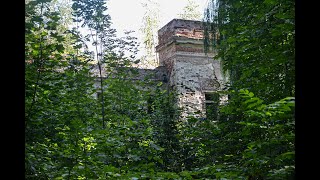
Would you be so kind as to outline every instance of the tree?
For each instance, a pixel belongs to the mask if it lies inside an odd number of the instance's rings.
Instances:
[[[295,51],[294,8],[295,3],[291,1],[230,1],[220,0],[209,3],[206,13],[205,32],[206,36],[205,43],[218,50],[217,58],[222,59],[224,71],[228,71],[230,76],[229,90],[224,93],[230,94],[228,103],[220,108],[220,113],[225,116],[217,125],[218,129],[217,133],[219,145],[215,144],[218,148],[213,151],[217,160],[226,164],[222,166],[227,174],[221,177],[228,177],[232,174],[250,179],[265,178],[269,179],[278,178],[289,179],[294,177],[294,125],[295,121],[294,112],[295,63],[294,59]],[[242,172],[238,172],[239,167]]]
[[[158,7],[159,5],[156,1],[152,0],[146,0],[146,1],[142,3],[142,5],[145,9],[145,13],[143,17],[143,24],[140,30],[143,34],[143,43],[146,51],[146,55],[143,58],[145,62],[144,62],[147,66],[152,67],[157,67],[158,65],[158,61],[155,50],[155,45],[157,44],[158,40],[157,33],[159,21],[159,11]]]
[[[87,128],[96,124],[96,117],[95,102],[92,96],[94,91],[86,54],[82,53],[74,54],[69,53],[79,51],[78,36],[67,31],[59,31],[60,14],[56,9],[52,7],[51,1],[30,1],[26,6],[26,44],[25,48],[26,66],[26,74],[25,78],[26,88],[25,102],[26,112],[25,124],[26,148],[25,160],[26,174],[26,179],[50,179],[60,177],[72,177],[72,170],[77,164],[85,159],[82,144],[87,135]],[[77,41],[65,42],[66,35]],[[65,50],[67,46],[75,50],[73,51]]]
[[[212,11],[207,13],[207,21],[210,22],[207,27],[211,26],[210,30],[218,33],[218,39],[212,39],[212,46],[217,40],[222,41],[216,47],[219,51],[217,58],[221,58],[224,65],[224,69],[230,71],[230,79],[233,87],[237,87],[237,89],[248,88],[258,96],[270,103],[288,96],[294,96],[295,61],[294,60],[295,51],[294,6],[294,2],[290,1],[272,1],[252,2],[243,1],[239,2],[219,1],[215,4],[212,1]]]
[[[78,25],[72,29],[63,25],[63,16],[69,13],[60,11],[54,4],[54,0],[26,1],[26,11],[25,62],[26,68],[25,113],[25,157],[26,179],[223,179],[289,179],[294,176],[295,132],[293,65],[294,51],[294,3],[290,1],[222,1],[209,7],[206,16],[212,18],[204,25],[209,36],[212,29],[216,34],[205,40],[218,48],[218,57],[223,60],[225,69],[230,71],[230,89],[219,92],[229,95],[228,103],[219,106],[214,110],[221,116],[217,122],[210,118],[206,120],[190,117],[187,122],[179,119],[180,110],[175,104],[175,92],[169,92],[163,84],[149,79],[138,80],[134,79],[138,69],[133,67],[140,62],[136,59],[137,47],[136,38],[130,36],[130,32],[119,38],[114,35],[115,30],[110,28],[111,19],[107,12],[107,4],[101,0],[93,0],[73,1],[73,18]],[[80,26],[88,28],[89,33],[83,36],[79,31]],[[93,44],[95,55],[87,47],[89,42]],[[98,80],[100,87],[96,88],[93,83]],[[100,91],[101,97],[93,96]],[[97,74],[92,73],[93,68],[97,69]],[[156,87],[152,90],[145,87]]]
[[[202,16],[202,15],[199,11],[199,4],[198,6],[194,0],[188,0],[188,4],[183,8],[183,12],[179,14],[179,17],[182,19],[189,20],[193,20],[200,21]]]

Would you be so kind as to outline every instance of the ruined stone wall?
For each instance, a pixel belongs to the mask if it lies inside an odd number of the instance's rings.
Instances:
[[[158,66],[157,68],[153,69],[142,69],[131,67],[124,67],[118,69],[126,73],[126,77],[117,77],[117,75],[116,70],[110,74],[108,76],[108,73],[104,72],[103,75],[103,79],[116,79],[120,78],[126,80],[127,80],[135,84],[138,89],[143,90],[149,90],[154,91],[158,83],[162,82],[162,86],[160,86],[161,88],[166,89],[167,89],[167,84],[168,80],[167,69],[163,66]],[[95,71],[97,71],[95,75],[94,87],[96,88],[99,93],[100,91],[100,80],[98,72],[98,70]],[[104,83],[104,87],[107,88],[108,84]],[[97,94],[93,94],[94,97],[97,97]],[[143,82],[145,83],[140,83]]]
[[[168,89],[174,89],[178,94],[178,105],[183,109],[182,114],[182,118],[191,115],[201,118],[202,117],[206,117],[205,112],[205,93],[211,92],[215,92],[223,88],[224,80],[221,72],[220,61],[214,59],[215,51],[213,50],[208,53],[204,53],[202,22],[188,20],[174,19],[158,31],[159,44],[155,47],[159,57],[160,66],[154,69],[135,69],[138,73],[130,77],[130,80],[141,81],[147,78],[151,81],[155,82],[153,87],[151,82],[149,87],[140,87],[143,89],[148,88],[146,89],[154,88],[159,81],[164,83],[163,88]],[[95,85],[98,89],[99,85],[98,80]],[[112,76],[108,78],[118,78]],[[128,70],[132,70],[129,67]]]
[[[159,54],[159,60],[160,65],[162,65],[169,64],[168,59],[169,58],[177,51],[199,52],[203,52],[203,47],[197,48],[193,47],[190,47],[191,44],[188,45],[190,46],[179,45],[180,40],[181,42],[190,40],[197,41],[198,41],[198,44],[202,44],[203,35],[203,31],[202,22],[198,21],[185,20],[177,19],[173,19],[173,20],[163,27],[158,31],[158,45],[156,46],[156,50]]]
[[[205,115],[205,92],[214,92],[219,90],[221,86],[223,80],[219,71],[220,65],[218,61],[213,60],[212,56],[206,56],[200,53],[191,55],[179,52],[175,57],[174,71],[172,75],[172,81],[170,81],[170,85],[176,86],[176,88],[179,93],[179,105],[182,107],[186,107],[186,109],[182,115],[186,116],[190,113],[200,112],[195,115],[203,118]]]
[[[213,51],[209,53],[204,53],[202,22],[196,21],[174,19],[158,31],[159,45],[156,47],[159,54],[159,59],[160,63],[167,68],[170,79],[169,84],[171,88],[176,90],[178,94],[178,105],[183,108],[182,115],[184,117],[190,115],[201,117],[205,117],[205,92],[215,92],[222,88],[223,84],[223,78],[220,66],[220,61],[214,59],[215,52]]]
[[[173,19],[173,20],[166,24],[165,26],[158,30],[158,38],[159,36],[158,46],[163,46],[164,44],[169,42],[171,37],[177,36],[182,37],[186,37],[189,39],[203,39],[203,29],[202,22],[198,21],[187,20],[177,19]]]

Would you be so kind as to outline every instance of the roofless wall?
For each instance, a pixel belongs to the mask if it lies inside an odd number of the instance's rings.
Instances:
[[[201,21],[197,21],[177,19],[173,19],[158,31],[158,40],[159,44],[156,48],[156,50],[159,55],[159,60],[160,66],[165,66],[168,72],[169,80],[169,85],[178,92],[178,105],[184,109],[182,116],[195,115],[201,117],[206,117],[206,108],[209,102],[215,103],[211,100],[206,99],[206,97],[213,97],[208,95],[213,93],[221,89],[223,85],[223,77],[221,71],[219,60],[214,59],[215,52],[214,50],[206,54],[204,51],[204,43],[203,26]]]

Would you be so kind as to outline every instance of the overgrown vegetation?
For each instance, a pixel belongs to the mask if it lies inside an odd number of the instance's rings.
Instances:
[[[218,107],[219,120],[214,116],[206,120],[201,120],[191,117],[186,121],[179,121],[179,109],[175,104],[175,94],[167,89],[161,82],[153,84],[154,89],[146,89],[154,82],[147,79],[143,81],[135,81],[132,77],[136,73],[133,67],[139,61],[134,57],[137,52],[135,40],[128,32],[126,37],[115,37],[115,30],[110,28],[110,17],[107,13],[107,6],[104,0],[75,0],[71,2],[73,10],[64,7],[62,12],[56,1],[45,0],[26,1],[25,90],[25,159],[26,179],[290,179],[294,179],[295,161],[294,71],[294,58],[295,52],[294,35],[294,2],[269,0],[251,1],[237,1],[223,0],[211,2],[208,7],[206,29],[217,33],[214,39],[206,38],[207,48],[212,43],[218,50],[218,56],[222,61],[230,80],[227,90],[219,92],[229,96],[228,102]],[[69,30],[65,23],[71,17],[77,25]],[[81,25],[89,30],[87,35],[79,33]],[[93,55],[87,47],[90,42],[96,51]],[[94,88],[96,83],[101,88]]]
[[[205,46],[207,50],[212,47],[218,50],[216,58],[222,60],[224,72],[229,76],[228,90],[224,92],[230,96],[228,102],[224,107],[220,107],[220,113],[224,116],[224,120],[220,120],[217,126],[221,129],[220,133],[219,144],[221,148],[217,148],[221,165],[226,168],[226,172],[232,172],[236,175],[251,179],[288,179],[294,177],[295,159],[295,151],[294,142],[295,132],[294,125],[295,121],[294,112],[295,80],[295,23],[294,19],[295,9],[295,1],[262,0],[254,1],[241,1],[219,0],[210,2],[205,14]],[[227,174],[222,177],[229,177]]]
[[[187,5],[183,8],[183,12],[179,14],[179,18],[187,20],[193,20],[200,21],[201,19],[201,15],[202,15],[199,10],[199,6],[196,2],[192,0],[188,0]]]

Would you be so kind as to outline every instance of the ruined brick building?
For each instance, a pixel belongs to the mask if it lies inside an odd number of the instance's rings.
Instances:
[[[221,96],[219,97],[215,96],[215,92],[222,89],[225,81],[221,71],[220,61],[214,59],[215,51],[213,50],[207,53],[204,52],[204,46],[203,42],[204,36],[203,31],[202,22],[189,20],[174,19],[158,30],[158,44],[155,48],[159,58],[159,66],[154,69],[137,69],[138,71],[137,79],[141,79],[146,76],[151,76],[154,81],[163,81],[168,89],[175,90],[178,94],[178,105],[183,108],[182,116],[186,116],[191,113],[198,117],[205,117],[209,114],[206,110],[209,105],[216,105],[223,100]]]
[[[159,42],[156,48],[156,50],[159,55],[159,65],[166,67],[168,78],[169,76],[169,85],[178,92],[178,103],[180,107],[184,107],[183,116],[187,115],[189,113],[197,112],[198,116],[205,116],[206,110],[206,106],[217,103],[221,98],[214,96],[214,93],[222,88],[225,80],[224,79],[221,72],[220,61],[214,59],[215,52],[213,49],[210,53],[205,53],[203,39],[204,38],[203,31],[202,22],[188,20],[174,19],[158,31]]]

